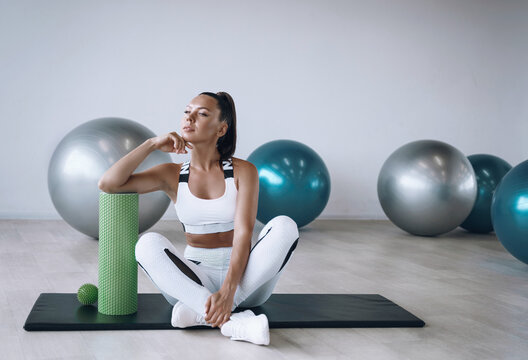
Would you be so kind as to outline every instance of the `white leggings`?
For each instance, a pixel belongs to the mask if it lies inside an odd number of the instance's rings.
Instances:
[[[205,304],[209,296],[220,289],[229,268],[232,247],[208,248],[198,248],[187,245],[183,255],[177,251],[171,242],[161,234],[153,232],[147,232],[140,237],[135,248],[136,259],[143,270],[155,284],[169,303],[173,305],[180,301],[201,315],[205,317]],[[297,225],[289,216],[279,215],[268,222],[261,231],[255,244],[251,250],[247,265],[235,293],[232,311],[238,307],[251,307],[263,304],[270,296],[293,251],[297,245],[299,237]]]

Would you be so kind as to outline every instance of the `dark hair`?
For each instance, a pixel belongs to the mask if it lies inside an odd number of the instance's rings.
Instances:
[[[219,138],[216,145],[220,154],[220,161],[229,159],[234,154],[236,146],[236,114],[234,102],[231,96],[226,92],[219,92],[215,93],[209,92],[203,92],[198,95],[207,95],[216,99],[220,110],[220,121],[224,121],[227,123],[228,127],[226,134]]]

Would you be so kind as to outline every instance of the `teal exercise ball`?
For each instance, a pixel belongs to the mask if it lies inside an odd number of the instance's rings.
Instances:
[[[492,198],[491,212],[492,222],[497,237],[504,247],[515,257],[528,265],[528,159],[513,168],[505,175],[497,187]]]
[[[261,223],[265,224],[274,217],[280,215],[287,215],[294,220],[299,228],[313,221],[324,209],[329,199],[331,183],[328,170],[322,159],[314,150],[300,142],[282,139],[284,140],[276,140],[263,144],[251,153],[247,160],[255,165],[258,170],[259,178],[259,194],[257,218]]]
[[[477,233],[488,233],[493,231],[493,227],[491,217],[491,204],[494,191],[501,180],[504,176],[512,167],[508,162],[496,156],[485,154],[477,154],[467,156],[474,170],[477,181],[477,197],[471,212],[460,226],[470,232]]]

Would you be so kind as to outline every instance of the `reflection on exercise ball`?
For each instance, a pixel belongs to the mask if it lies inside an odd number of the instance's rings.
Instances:
[[[469,215],[460,226],[470,232],[479,233],[488,233],[493,231],[493,227],[491,217],[491,203],[493,194],[497,186],[503,177],[512,167],[509,163],[498,157],[486,154],[469,155],[468,158],[475,172],[477,181],[477,197],[471,213]]]
[[[505,175],[497,187],[492,198],[491,212],[493,227],[498,238],[504,247],[515,257],[528,265],[528,159],[513,168]]]
[[[299,228],[313,221],[324,209],[328,201],[330,193],[330,176],[325,164],[319,155],[309,147],[299,142],[291,140],[274,140],[259,147],[251,153],[247,160],[255,165],[259,173],[259,195],[257,219],[264,224],[276,216],[281,215],[286,215],[292,218],[297,224]]]
[[[393,223],[402,229],[414,235],[431,236],[442,234],[454,229],[462,223],[470,213],[476,199],[477,185],[475,174],[469,160],[456,148],[443,142],[434,140],[421,140],[412,142],[402,146],[392,153],[382,166],[378,179],[377,189],[379,200],[384,212]]]
[[[156,136],[152,131],[137,122],[120,118],[99,118],[82,124],[71,131],[63,138],[56,148],[51,158],[48,169],[48,189],[53,203],[56,209],[65,221],[80,232],[97,239],[99,235],[99,194],[98,181],[105,171],[125,155],[149,138]],[[165,193],[158,191],[139,195],[139,234],[154,225],[163,215],[170,204],[170,200]],[[169,154],[156,150],[149,155],[133,173],[140,172],[159,164],[173,161]]]

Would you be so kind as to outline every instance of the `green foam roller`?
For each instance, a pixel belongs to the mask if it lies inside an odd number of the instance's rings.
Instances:
[[[137,312],[137,304],[138,298],[137,291],[138,287],[137,282],[137,263],[135,257],[135,246],[138,240],[139,228],[139,195],[135,193],[110,194],[101,192],[99,198],[99,248],[98,259],[99,263],[98,274],[98,311],[103,314],[110,315],[127,315]]]

